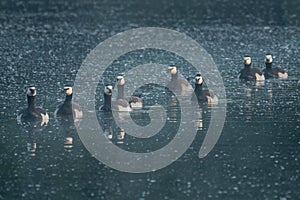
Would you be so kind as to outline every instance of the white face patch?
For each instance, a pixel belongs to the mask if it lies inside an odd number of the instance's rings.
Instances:
[[[273,60],[272,55],[268,55],[270,54],[266,55],[266,62],[268,63],[272,63]]]
[[[168,68],[169,72],[173,75],[177,74],[177,67],[175,66],[171,66],[169,67]]]
[[[67,95],[71,95],[72,93],[72,87],[67,86],[65,87],[64,88],[65,94]]]
[[[252,61],[251,57],[247,57],[249,56],[245,57],[244,58],[244,62],[246,65],[250,65],[252,62]]]
[[[125,84],[125,80],[123,76],[117,76],[117,84],[120,85],[124,85]]]
[[[196,84],[202,84],[203,83],[203,79],[202,76],[196,76],[195,78]]]
[[[27,95],[30,96],[36,96],[36,87],[32,86],[33,87],[29,87],[27,91]]]
[[[109,85],[104,88],[104,93],[108,95],[109,95],[113,94],[111,92],[113,88],[111,85]]]

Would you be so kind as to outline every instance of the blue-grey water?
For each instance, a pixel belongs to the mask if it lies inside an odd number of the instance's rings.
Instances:
[[[179,199],[298,199],[300,183],[300,60],[300,1],[290,1],[199,1],[143,1],[133,0],[97,1],[93,0],[83,1],[11,1],[5,0],[0,2],[0,108],[1,136],[0,153],[0,199]],[[61,92],[63,86],[74,82],[77,71],[89,52],[104,40],[122,31],[145,26],[170,28],[186,34],[201,44],[213,58],[222,76],[226,90],[227,102],[226,120],[221,136],[214,148],[205,158],[199,159],[198,152],[209,125],[211,106],[202,107],[203,126],[199,127],[193,144],[177,161],[158,171],[141,174],[132,174],[118,171],[106,166],[93,157],[83,145],[74,127],[55,121],[53,114],[56,107],[65,97]],[[168,107],[168,123],[158,136],[148,139],[137,139],[125,134],[124,140],[120,138],[120,130],[109,120],[111,116],[106,116],[107,121],[105,134],[113,133],[112,142],[129,151],[140,152],[152,151],[162,147],[172,139],[177,129],[176,124],[180,119],[180,114],[170,98],[160,87],[148,86],[138,90],[149,105],[159,103]],[[112,81],[118,73],[140,64],[155,62],[167,65],[175,60],[179,69],[192,84],[195,73],[187,62],[173,54],[152,50],[140,50],[125,55],[111,65],[105,78],[99,81],[96,98],[96,107],[100,106],[104,100],[101,91],[104,83]],[[264,65],[264,55],[269,52],[274,55],[274,65],[284,67],[289,72],[289,78],[285,80],[269,79],[262,85],[240,82],[236,76],[243,66],[243,55],[250,54],[253,58],[253,65],[262,69]],[[25,93],[28,86],[33,84],[37,86],[37,104],[47,110],[50,116],[50,123],[45,128],[24,127],[17,124],[16,117],[19,110],[27,105]],[[131,114],[137,124],[146,125],[150,120],[146,112]],[[69,137],[73,138],[73,145],[66,144],[65,139]]]

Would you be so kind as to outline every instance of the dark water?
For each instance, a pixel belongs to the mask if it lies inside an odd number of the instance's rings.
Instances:
[[[78,1],[1,1],[0,6],[0,88],[1,104],[0,117],[1,124],[0,165],[0,199],[90,199],[285,199],[299,199],[300,149],[300,82],[300,55],[299,1],[212,1],[131,1]],[[89,52],[100,42],[121,31],[143,26],[155,26],[169,28],[185,33],[201,44],[212,56],[223,78],[227,97],[227,115],[225,125],[220,138],[213,150],[203,159],[198,159],[198,152],[208,127],[211,107],[203,107],[203,127],[199,129],[192,145],[182,157],[169,166],[158,171],[142,174],[132,174],[120,172],[106,166],[92,157],[82,144],[75,130],[54,121],[53,113],[57,105],[64,97],[59,90],[65,85],[72,83],[81,64]],[[237,74],[242,67],[242,59],[245,54],[251,54],[255,66],[262,68],[264,56],[268,51],[274,54],[274,63],[288,70],[289,76],[288,80],[269,80],[260,86],[253,83],[242,83],[237,78]],[[38,89],[37,103],[48,110],[50,121],[48,126],[41,130],[34,128],[23,128],[17,125],[16,115],[19,110],[26,105],[25,90],[29,84],[36,84]],[[167,64],[175,59],[182,73],[189,78],[194,76],[194,71],[184,67],[188,64],[171,54],[165,55],[162,51],[135,51],[112,64],[107,80],[113,79],[118,72],[127,69],[115,67],[128,62],[132,66],[152,61]],[[127,136],[122,140],[118,137],[120,131],[117,127],[112,128],[114,142],[126,149],[134,151],[159,148],[173,138],[175,126],[166,127],[156,147],[144,145],[143,141],[133,141]],[[143,93],[144,97],[151,101],[169,104],[160,95],[159,88]],[[135,115],[138,124],[149,123],[149,118]],[[169,110],[169,121],[176,121],[176,111]],[[66,137],[73,137],[72,148],[64,143]],[[102,101],[102,95],[96,95],[97,107]],[[103,82],[99,82],[99,92]]]

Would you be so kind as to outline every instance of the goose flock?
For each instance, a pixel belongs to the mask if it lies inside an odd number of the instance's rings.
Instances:
[[[171,79],[167,85],[167,87],[171,90],[183,93],[192,91],[194,94],[191,99],[192,102],[200,104],[205,103],[212,104],[218,103],[218,97],[214,93],[203,86],[204,80],[200,73],[195,75],[194,79],[195,81],[194,90],[185,77],[180,77],[177,67],[173,64],[168,67],[168,72],[170,73]],[[110,112],[113,110],[120,111],[129,111],[143,109],[143,98],[136,96],[124,96],[125,84],[125,79],[123,75],[119,75],[116,77],[117,87],[117,98],[113,100],[112,98],[113,88],[112,84],[108,84],[104,86],[103,94],[104,96],[104,103],[99,107],[99,111]],[[273,56],[269,52],[265,57],[265,69],[261,70],[252,66],[252,58],[248,55],[244,56],[244,68],[239,73],[239,79],[247,81],[264,81],[265,79],[274,78],[284,79],[288,78],[287,72],[281,68],[273,66]],[[17,116],[17,120],[20,124],[25,121],[38,121],[42,127],[49,122],[49,116],[45,109],[36,106],[35,101],[37,93],[35,86],[31,86],[26,90],[28,106],[20,111]],[[62,117],[70,117],[75,121],[82,119],[83,113],[78,104],[72,102],[73,91],[71,86],[66,86],[63,90],[66,96],[64,102],[58,105],[54,113],[55,118]]]

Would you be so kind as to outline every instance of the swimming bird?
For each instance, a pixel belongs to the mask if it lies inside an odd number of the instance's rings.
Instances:
[[[23,124],[21,123],[25,121],[28,122],[32,122],[37,123],[35,122],[40,122],[40,125],[43,126],[47,124],[49,120],[49,116],[46,111],[42,108],[38,107],[36,107],[35,103],[36,91],[36,87],[34,86],[30,86],[27,91],[27,95],[28,107],[23,109],[18,113],[17,118],[18,123]]]
[[[172,90],[176,91],[182,94],[189,93],[187,92],[192,92],[193,90],[191,86],[187,80],[185,78],[179,77],[177,67],[174,65],[170,65],[168,68],[168,70],[171,75],[171,80],[167,85],[168,88]]]
[[[143,105],[143,101],[142,98],[136,96],[124,97],[124,89],[125,81],[124,76],[120,75],[118,76],[117,77],[117,85],[118,91],[117,100],[122,99],[128,101],[130,108],[135,109],[142,109]]]
[[[102,111],[110,111],[114,110],[119,111],[131,111],[130,105],[129,105],[128,101],[127,101],[123,99],[117,99],[116,101],[112,101],[112,92],[113,88],[112,85],[106,85],[104,89],[104,104],[98,108]]]
[[[218,98],[213,92],[208,90],[209,89],[203,89],[203,79],[200,73],[195,76],[195,85],[194,94],[196,94],[192,96],[192,101],[198,101],[198,103],[212,103],[210,104],[218,103]]]
[[[70,86],[65,86],[64,89],[64,93],[66,94],[65,101],[57,107],[57,108],[54,113],[54,115],[57,119],[58,116],[63,117],[72,117],[74,121],[77,121],[82,118],[83,114],[83,113],[79,105],[74,103],[72,103],[73,92],[73,88]]]
[[[244,55],[244,69],[241,70],[239,78],[248,81],[256,80],[257,81],[261,81],[265,80],[265,78],[263,74],[259,69],[255,68],[251,68],[252,62],[252,60],[250,56],[246,55],[245,57]]]
[[[284,79],[288,77],[288,76],[287,72],[283,69],[278,67],[272,67],[273,59],[273,58],[272,54],[266,54],[266,58],[265,63],[266,68],[264,70],[264,74],[266,78],[277,78]]]

